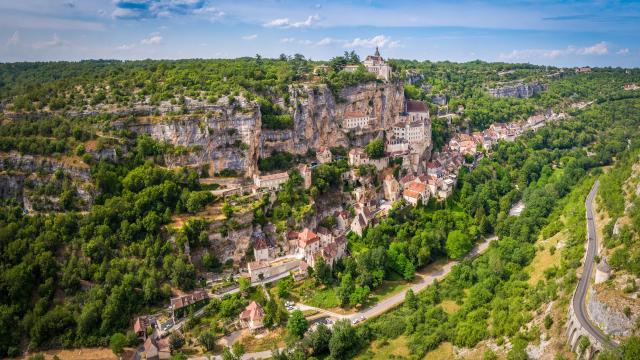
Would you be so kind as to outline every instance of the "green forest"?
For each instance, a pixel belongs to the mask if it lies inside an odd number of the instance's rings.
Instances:
[[[171,145],[131,131],[120,125],[137,119],[108,112],[144,103],[155,107],[163,102],[186,107],[188,100],[233,106],[236,96],[254,102],[261,110],[263,130],[285,130],[295,128],[289,85],[306,82],[326,83],[336,96],[345,87],[378,80],[362,68],[352,73],[338,71],[346,65],[360,62],[353,52],[328,61],[332,73],[313,75],[314,62],[299,54],[271,59],[256,57],[227,60],[173,60],[0,63],[0,102],[3,112],[0,128],[0,151],[64,161],[74,158],[87,173],[87,189],[96,192],[94,203],[85,211],[67,172],[55,172],[55,181],[35,188],[39,195],[60,195],[59,211],[26,212],[23,203],[7,196],[0,201],[0,357],[21,355],[25,348],[36,350],[110,345],[114,334],[126,334],[126,345],[138,344],[130,330],[133,317],[164,307],[175,290],[188,291],[200,286],[202,270],[218,271],[224,266],[213,252],[192,263],[188,250],[207,248],[209,227],[207,221],[188,221],[179,229],[168,227],[175,215],[195,214],[219,200],[199,181],[208,171],[195,167],[168,167],[166,157],[188,153],[188,149]],[[562,252],[562,265],[533,286],[528,284],[525,268],[535,258],[538,235],[559,232],[553,221],[564,207],[579,207],[596,176],[602,176],[603,191],[613,192],[639,154],[640,99],[637,92],[624,92],[623,83],[640,80],[640,71],[604,68],[585,74],[568,73],[557,78],[547,76],[561,70],[524,64],[390,61],[399,82],[409,68],[424,77],[413,85],[405,83],[405,96],[431,103],[431,94],[447,94],[450,110],[463,106],[465,121],[449,123],[433,116],[433,140],[438,149],[455,131],[486,129],[491,123],[518,120],[548,109],[567,111],[571,118],[525,134],[513,142],[500,142],[472,169],[462,168],[454,194],[442,203],[433,200],[415,207],[394,207],[388,216],[359,236],[351,232],[348,237],[349,253],[332,270],[320,260],[312,272],[316,284],[335,289],[338,305],[345,309],[364,306],[387,279],[413,280],[418,270],[441,259],[462,260],[446,279],[417,294],[409,292],[403,306],[354,328],[347,320],[336,323],[332,330],[322,326],[304,336],[306,325],[297,313],[287,322],[280,303],[266,301],[270,324],[284,324],[297,338],[287,340],[288,350],[273,352],[276,359],[322,358],[345,359],[364,351],[372,341],[408,337],[411,355],[419,358],[445,341],[469,348],[488,338],[513,344],[508,359],[522,359],[525,347],[540,334],[540,329],[521,330],[540,306],[573,290],[583,249],[585,227],[574,217],[575,230]],[[342,177],[350,168],[345,158],[313,167],[311,187],[305,191],[303,178],[292,168],[313,158],[280,151],[256,160],[259,171],[289,171],[290,177],[271,202],[266,195],[251,210],[251,225],[273,223],[280,232],[295,227],[314,212],[313,203],[352,190]],[[614,238],[609,228],[606,247],[617,248],[610,265],[640,275],[637,235],[629,230]],[[548,89],[528,99],[491,98],[485,88],[516,80],[545,82]],[[231,322],[247,303],[247,298],[235,295],[207,304],[206,316]],[[484,255],[472,260],[464,258],[479,241],[493,235],[500,237]],[[235,204],[223,201],[224,234],[238,225],[232,219]],[[371,159],[384,156],[384,142],[376,139],[364,147]],[[605,205],[612,214],[621,214],[620,198],[606,196]],[[519,217],[509,216],[510,207],[520,199],[528,205]],[[449,315],[440,307],[443,300],[454,300],[461,310]],[[634,228],[640,227],[640,199],[631,213]],[[373,184],[380,186],[374,170],[363,165],[357,172],[371,175]],[[593,100],[593,104],[580,111],[570,105]],[[2,171],[12,176],[19,172],[7,162]],[[110,159],[99,155],[106,148],[118,155]],[[345,156],[347,149],[333,148],[334,155]],[[612,171],[603,176],[601,167],[611,165]],[[244,295],[259,297],[241,285]],[[32,172],[42,176],[46,171],[40,167]],[[327,227],[334,225],[336,219],[326,218]]]

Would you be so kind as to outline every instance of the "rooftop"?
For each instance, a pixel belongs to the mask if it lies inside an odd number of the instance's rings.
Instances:
[[[407,102],[407,112],[420,113],[427,113],[428,111],[426,106],[424,102],[421,101],[409,100]]]

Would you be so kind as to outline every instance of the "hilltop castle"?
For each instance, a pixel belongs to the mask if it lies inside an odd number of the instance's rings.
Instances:
[[[391,78],[391,67],[383,58],[380,54],[378,46],[376,47],[375,54],[367,56],[367,58],[363,61],[363,65],[366,69],[368,71],[375,74],[380,79],[387,81]],[[352,72],[356,71],[360,65],[347,65],[344,69],[345,71]]]

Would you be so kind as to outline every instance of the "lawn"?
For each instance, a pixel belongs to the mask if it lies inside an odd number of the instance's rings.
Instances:
[[[455,358],[452,344],[448,342],[442,342],[437,348],[426,354],[423,360],[442,360],[453,359]]]
[[[240,342],[244,345],[246,353],[265,351],[283,347],[285,346],[284,337],[284,328],[277,328],[279,329],[272,330],[267,333],[260,334],[255,336],[253,335],[248,335],[240,339]]]
[[[326,287],[317,291],[313,291],[310,297],[304,299],[305,304],[316,307],[327,309],[338,307],[340,305],[337,296],[335,287]]]
[[[369,348],[355,357],[355,359],[362,360],[368,359],[377,360],[382,360],[398,358],[406,358],[410,356],[410,354],[407,343],[407,336],[400,336],[398,338],[386,341],[377,340],[372,343]]]

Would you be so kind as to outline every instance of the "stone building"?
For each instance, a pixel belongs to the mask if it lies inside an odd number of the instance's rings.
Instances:
[[[242,326],[248,328],[252,333],[264,327],[263,323],[264,315],[264,311],[262,307],[257,302],[253,301],[245,308],[245,310],[240,313],[239,318],[240,322]]]
[[[398,200],[400,191],[400,186],[397,180],[389,173],[385,178],[383,183],[384,195],[385,199],[391,202],[394,202]]]
[[[391,67],[383,58],[380,54],[378,47],[376,47],[375,54],[367,56],[363,64],[368,71],[375,74],[380,79],[387,81],[391,78]]]
[[[265,188],[273,190],[280,188],[282,184],[289,180],[289,174],[286,172],[281,172],[279,173],[270,174],[264,175],[258,175],[254,176],[254,185],[258,188]]]
[[[361,128],[360,129],[369,127],[371,122],[371,118],[363,112],[353,111],[345,111],[343,117],[343,121],[342,128],[348,130],[352,129]]]
[[[387,81],[391,78],[391,67],[384,59],[380,54],[378,46],[376,48],[374,55],[370,55],[364,60],[362,64],[368,72],[375,74],[379,79]],[[359,65],[346,65],[343,70],[349,72],[353,72],[358,71]]]

